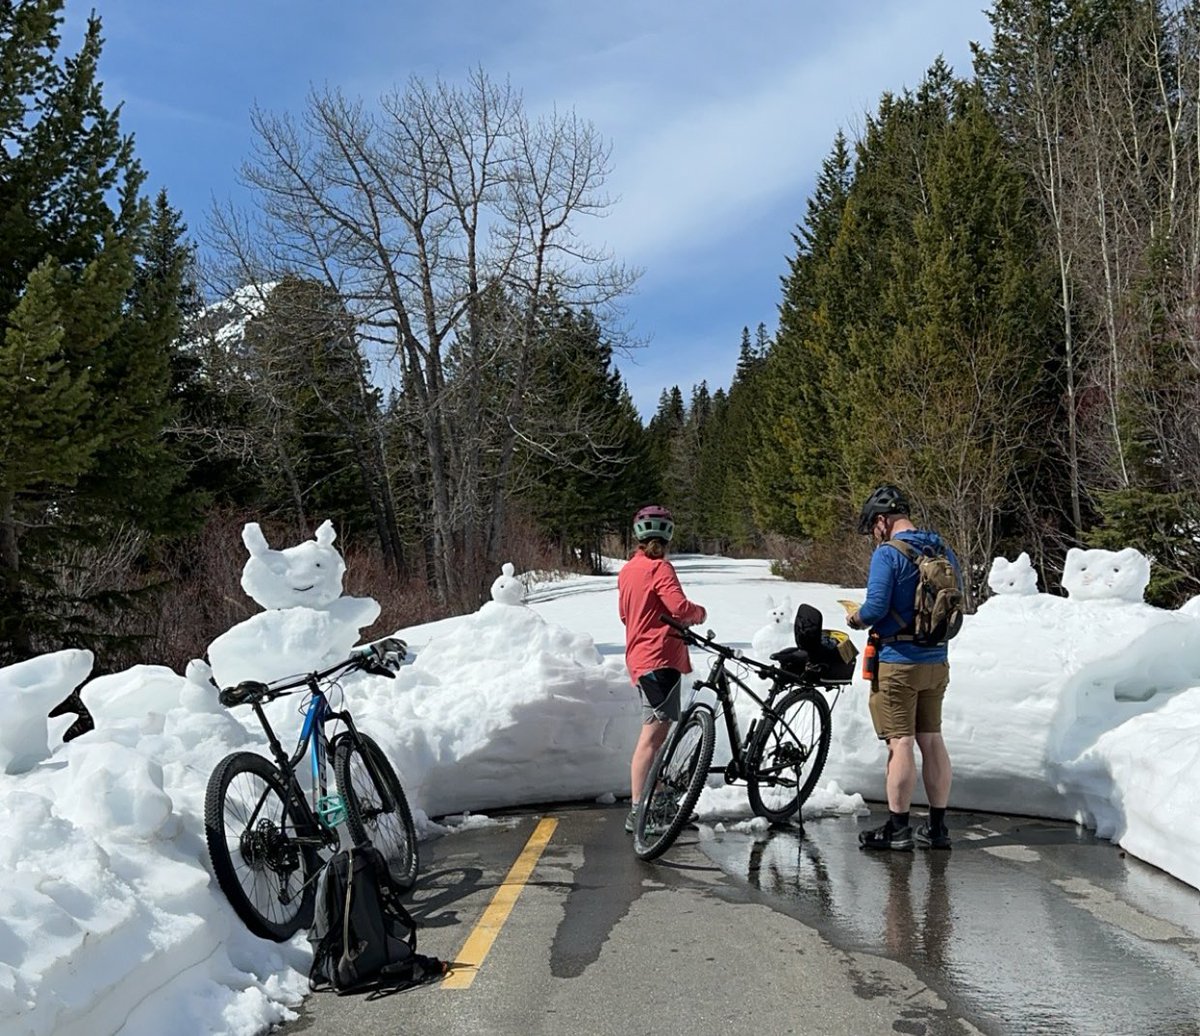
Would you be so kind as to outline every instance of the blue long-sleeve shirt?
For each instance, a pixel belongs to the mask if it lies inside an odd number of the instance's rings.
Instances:
[[[874,550],[869,569],[866,597],[859,611],[860,620],[884,639],[894,635],[912,623],[918,574],[916,565],[894,547],[880,545]],[[880,661],[896,663],[916,663],[941,662],[947,659],[946,644],[924,647],[909,641],[894,641],[883,645],[879,655]],[[927,530],[912,530],[895,534],[895,538],[910,544],[919,551],[930,548],[945,552],[961,582],[961,572],[958,559],[937,533]],[[900,616],[899,623],[894,612]]]

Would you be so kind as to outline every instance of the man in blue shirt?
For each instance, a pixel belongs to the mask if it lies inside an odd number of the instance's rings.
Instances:
[[[911,545],[916,551],[944,553],[959,574],[958,561],[936,532],[919,529],[909,519],[909,502],[895,486],[879,486],[862,505],[858,531],[871,535],[876,545],[870,564],[866,597],[860,608],[847,619],[852,629],[870,628],[878,649],[878,664],[872,680],[869,705],[876,733],[888,746],[886,777],[889,818],[883,826],[860,833],[860,844],[867,849],[910,851],[915,842],[925,848],[949,849],[952,845],[945,821],[952,776],[950,759],[941,732],[942,702],[950,677],[946,642],[925,646],[914,643],[911,634],[918,577],[916,562],[886,541],[895,539]],[[909,811],[916,778],[914,743],[921,750],[921,774],[930,808],[928,820],[912,832]]]

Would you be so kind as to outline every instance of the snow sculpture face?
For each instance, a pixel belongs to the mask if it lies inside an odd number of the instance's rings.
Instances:
[[[777,604],[769,594],[766,598],[767,609],[766,614],[768,622],[753,633],[751,643],[751,649],[755,658],[764,659],[774,652],[794,646],[793,618],[790,597],[785,597]]]
[[[522,583],[515,576],[515,566],[510,562],[505,562],[502,567],[502,573],[494,582],[491,588],[491,596],[493,600],[501,604],[516,605],[524,604],[525,589]]]
[[[241,585],[248,595],[265,609],[283,609],[297,607],[323,608],[341,596],[345,565],[341,556],[332,546],[336,536],[331,522],[327,520],[316,531],[314,539],[280,551],[270,549],[258,523],[248,523],[243,530],[243,540],[250,554],[243,571]]]
[[[1005,557],[995,557],[988,575],[988,585],[992,592],[999,595],[1031,596],[1037,594],[1037,575],[1026,552],[1022,552],[1014,561],[1010,562]]]
[[[777,605],[769,594],[766,598],[767,608],[767,616],[770,623],[790,627],[793,620],[790,596],[784,597]]]
[[[1072,600],[1113,600],[1141,602],[1150,577],[1150,564],[1145,555],[1130,547],[1117,552],[1099,549],[1084,550],[1073,548],[1067,554],[1062,580],[1063,585]]]

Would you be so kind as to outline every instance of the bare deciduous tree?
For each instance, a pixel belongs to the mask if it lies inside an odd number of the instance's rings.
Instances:
[[[530,119],[517,92],[476,70],[462,86],[414,79],[372,109],[333,90],[313,94],[300,119],[256,110],[251,117],[258,143],[242,174],[260,206],[254,221],[227,211],[215,218],[215,233],[242,282],[275,278],[286,272],[325,282],[348,303],[365,346],[376,349],[394,375],[407,425],[410,479],[426,493],[429,569],[443,600],[472,605],[493,576],[517,444],[552,429],[529,392],[541,313],[550,300],[602,308],[628,290],[633,276],[579,236],[579,218],[603,213],[610,203],[602,191],[609,171],[609,151],[592,126],[569,113]]]

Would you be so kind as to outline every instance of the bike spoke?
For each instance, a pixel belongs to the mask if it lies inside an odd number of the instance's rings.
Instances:
[[[766,720],[750,780],[750,799],[755,811],[773,820],[780,821],[791,817],[812,791],[823,767],[828,748],[829,730],[828,707],[817,691],[809,688],[790,692]]]
[[[237,879],[253,907],[270,921],[283,922],[293,915],[303,888],[303,873],[297,862],[291,866],[282,844],[294,834],[285,815],[284,804],[276,789],[255,774],[244,772],[235,776],[229,785],[223,805],[224,834]]]

